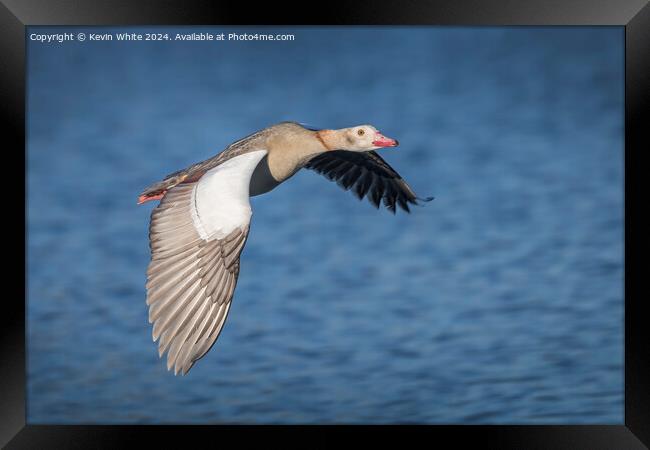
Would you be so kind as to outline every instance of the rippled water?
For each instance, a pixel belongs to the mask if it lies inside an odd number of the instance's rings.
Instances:
[[[362,28],[352,29],[276,29],[296,33],[295,42],[184,43],[124,42],[43,44],[28,41],[28,422],[33,423],[527,423],[623,423],[623,28]],[[281,120],[295,120],[329,128],[371,123],[402,145],[380,152],[421,195],[437,199],[409,215],[378,211],[315,173],[301,172],[269,194],[254,198],[252,231],[242,258],[242,270],[229,319],[215,347],[184,377],[173,377],[158,358],[147,319],[144,284],[149,255],[147,228],[152,204],[134,205],[141,188],[175,170],[208,157],[248,133]]]

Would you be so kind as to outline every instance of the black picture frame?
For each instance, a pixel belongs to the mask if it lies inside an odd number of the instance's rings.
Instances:
[[[556,448],[621,449],[646,448],[650,443],[650,353],[644,319],[645,288],[641,261],[648,246],[641,242],[649,227],[642,214],[647,202],[641,192],[647,168],[642,162],[644,152],[650,151],[647,128],[650,93],[650,7],[647,0],[606,0],[578,1],[538,0],[496,1],[492,0],[403,2],[377,1],[355,2],[329,1],[318,6],[301,4],[249,3],[166,0],[162,1],[50,0],[3,0],[0,6],[1,108],[3,121],[7,126],[4,135],[4,174],[18,179],[10,185],[11,196],[5,197],[5,206],[20,211],[18,189],[26,196],[25,169],[25,101],[26,25],[230,25],[234,24],[367,25],[469,25],[495,26],[546,25],[622,26],[625,30],[625,414],[624,425],[560,426],[407,426],[392,427],[358,426],[252,427],[267,437],[283,434],[309,446],[324,446],[335,440],[347,440],[353,431],[384,440],[388,433],[398,434],[401,442],[406,438],[420,439],[428,443],[454,442],[456,446],[472,445],[491,448]],[[1,329],[2,381],[0,385],[0,445],[10,448],[117,448],[144,438],[152,446],[159,442],[168,447],[204,438],[215,445],[229,438],[237,438],[238,445],[260,437],[247,426],[75,426],[25,425],[26,360],[25,339],[26,259],[23,259],[23,277],[15,295],[5,295]],[[20,250],[24,258],[26,246],[25,219],[26,208],[23,203],[23,221],[12,219],[25,237]],[[312,434],[325,432],[325,436],[314,442]],[[9,155],[16,159],[7,165]]]

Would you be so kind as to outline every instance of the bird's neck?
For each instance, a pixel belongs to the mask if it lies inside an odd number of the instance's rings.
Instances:
[[[350,145],[351,143],[348,136],[345,132],[348,129],[344,129],[332,130],[326,129],[315,132],[315,136],[320,142],[327,150],[331,150],[344,149]]]
[[[329,150],[328,146],[317,136],[317,132],[313,132],[305,129],[304,132],[290,133],[286,133],[269,138],[268,146],[270,150],[268,156],[268,164],[270,173],[277,182],[282,182],[292,176],[295,172],[301,168],[312,158],[317,155]]]

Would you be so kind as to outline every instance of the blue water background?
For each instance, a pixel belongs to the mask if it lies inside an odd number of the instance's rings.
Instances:
[[[294,42],[75,42],[48,44],[28,41],[28,250],[28,423],[305,423],[622,424],[623,415],[623,28],[380,28],[251,28],[237,28],[237,32],[294,32]],[[323,127],[342,127],[368,123],[401,142],[399,148],[380,151],[421,196],[435,195],[434,201],[408,215],[378,211],[315,173],[303,171],[269,194],[252,199],[254,215],[231,313],[217,343],[186,377],[174,377],[158,357],[147,319],[144,282],[149,253],[147,230],[152,203],[135,206],[140,189],[171,172],[211,156],[236,139],[281,120],[295,120]],[[231,32],[233,29],[112,28],[108,31]],[[30,27],[30,32],[101,31],[108,29]]]

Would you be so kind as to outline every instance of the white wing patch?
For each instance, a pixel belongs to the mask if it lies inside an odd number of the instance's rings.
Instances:
[[[201,238],[205,240],[221,239],[227,236],[234,230],[249,222],[252,213],[249,198],[249,187],[251,176],[260,160],[267,154],[267,150],[258,150],[235,157],[206,172],[196,184],[192,192],[191,209],[192,221]]]

